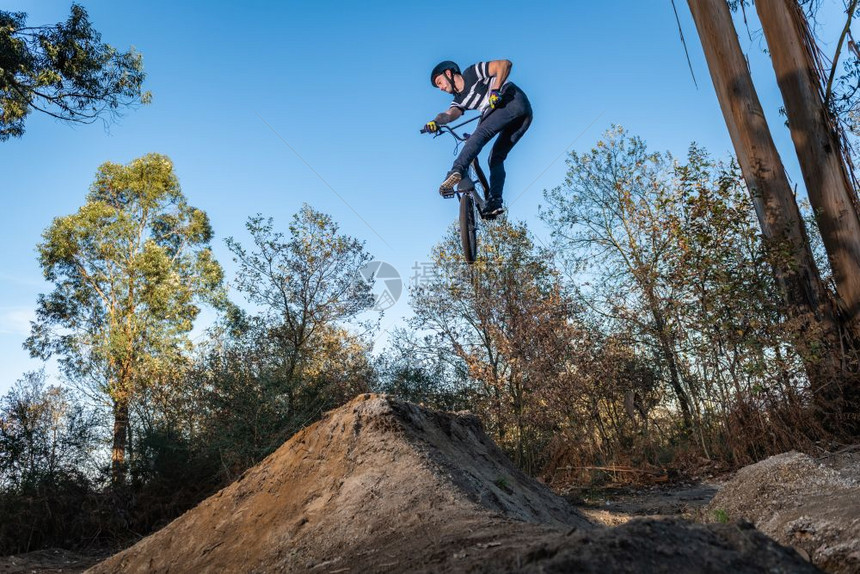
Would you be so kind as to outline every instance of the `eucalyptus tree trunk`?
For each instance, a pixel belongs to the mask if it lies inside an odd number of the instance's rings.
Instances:
[[[855,192],[843,159],[841,141],[824,101],[823,89],[812,50],[814,40],[809,32],[805,16],[796,0],[757,0],[756,7],[766,39],[789,121],[789,126],[810,201],[814,210],[831,266],[838,295],[838,308],[842,322],[853,339],[860,339],[860,221],[853,200]]]
[[[857,414],[860,410],[860,385],[858,381],[858,352],[860,345],[860,220],[855,203],[855,190],[846,165],[836,122],[826,105],[823,85],[816,65],[815,40],[810,32],[806,18],[796,0],[757,0],[756,7],[769,48],[773,65],[789,121],[789,126],[811,205],[814,209],[832,271],[837,293],[835,318],[841,330],[842,340],[848,350],[833,381],[819,398],[828,410],[835,413],[834,424],[851,432],[860,430]]]
[[[113,486],[120,486],[125,483],[126,471],[126,464],[125,453],[127,445],[127,440],[129,421],[129,407],[128,400],[123,398],[113,400],[113,435],[111,457],[111,482]]]
[[[829,295],[822,284],[819,271],[815,263],[799,210],[781,160],[775,146],[738,39],[726,0],[688,0],[704,51],[714,86],[744,178],[750,191],[764,237],[773,258],[773,268],[782,292],[788,316],[803,320],[802,332],[807,333],[807,341],[798,341],[798,350],[804,361],[806,373],[816,390],[823,388],[837,376],[840,360],[837,330]],[[817,348],[817,356],[811,350]]]

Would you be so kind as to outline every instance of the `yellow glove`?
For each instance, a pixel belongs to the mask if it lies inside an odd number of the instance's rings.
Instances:
[[[495,109],[502,106],[501,105],[503,101],[501,93],[499,90],[491,90],[489,98],[489,104],[491,109]]]

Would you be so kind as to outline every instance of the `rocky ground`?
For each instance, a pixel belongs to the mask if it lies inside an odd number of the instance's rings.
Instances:
[[[231,486],[219,492],[160,531],[89,569],[91,573],[136,572],[511,572],[819,572],[794,549],[778,544],[752,525],[756,520],[721,504],[722,514],[706,506],[717,493],[733,487],[735,478],[723,485],[718,483],[663,485],[642,490],[589,491],[564,499],[516,469],[484,432],[479,420],[471,415],[436,412],[383,396],[365,394],[301,432]],[[70,554],[40,555],[53,560],[40,566],[38,555],[0,559],[0,574],[32,572],[79,572],[96,561]],[[708,525],[693,521],[709,514],[725,519]]]
[[[723,486],[704,510],[702,517],[705,522],[749,520],[762,532],[784,545],[792,547],[807,559],[826,571],[841,574],[855,574],[860,572],[860,448],[852,447],[816,458],[797,452],[791,452],[778,455],[742,469]]]

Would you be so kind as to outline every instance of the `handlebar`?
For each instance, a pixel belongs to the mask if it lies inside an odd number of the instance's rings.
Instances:
[[[454,126],[442,125],[439,126],[435,133],[423,128],[420,131],[421,134],[430,133],[434,133],[434,138],[447,132],[451,134],[456,139],[461,142],[465,142],[471,134],[465,133],[462,136],[456,133],[454,130],[460,127],[480,119],[484,114],[481,114]]]
[[[434,138],[439,136],[446,132],[451,134],[456,140],[463,142],[471,135],[465,132],[462,136],[456,133],[451,127],[444,125],[439,126],[436,132],[432,132],[423,127],[420,131],[421,134],[429,133],[433,133]]]

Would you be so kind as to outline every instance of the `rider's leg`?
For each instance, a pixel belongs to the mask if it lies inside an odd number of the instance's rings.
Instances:
[[[509,92],[510,98],[504,106],[487,113],[485,117],[480,121],[474,132],[465,143],[440,189],[447,191],[450,185],[459,181],[461,176],[465,176],[469,166],[488,142],[511,124],[516,123],[517,127],[512,133],[508,143],[510,147],[501,155],[506,156],[509,150],[524,133],[531,121],[532,112],[530,104],[525,94],[516,87],[512,87],[513,91]],[[520,118],[528,116],[524,127],[520,124]],[[502,166],[502,184],[504,179],[504,170]]]
[[[491,150],[488,162],[490,174],[490,189],[488,193],[488,200],[501,200],[506,176],[504,162],[510,151],[531,125],[532,115],[528,113],[517,118],[501,131]]]
[[[485,145],[496,135],[502,131],[505,127],[515,117],[505,108],[501,108],[488,113],[485,118],[480,121],[474,132],[465,143],[460,153],[453,163],[452,171],[457,172],[464,176],[467,173],[468,167],[477,156]]]
[[[494,111],[481,120],[473,133],[466,141],[461,151],[440,187],[439,191],[444,196],[448,195],[468,173],[468,167],[488,142],[505,127],[506,123],[512,118],[502,109]]]

